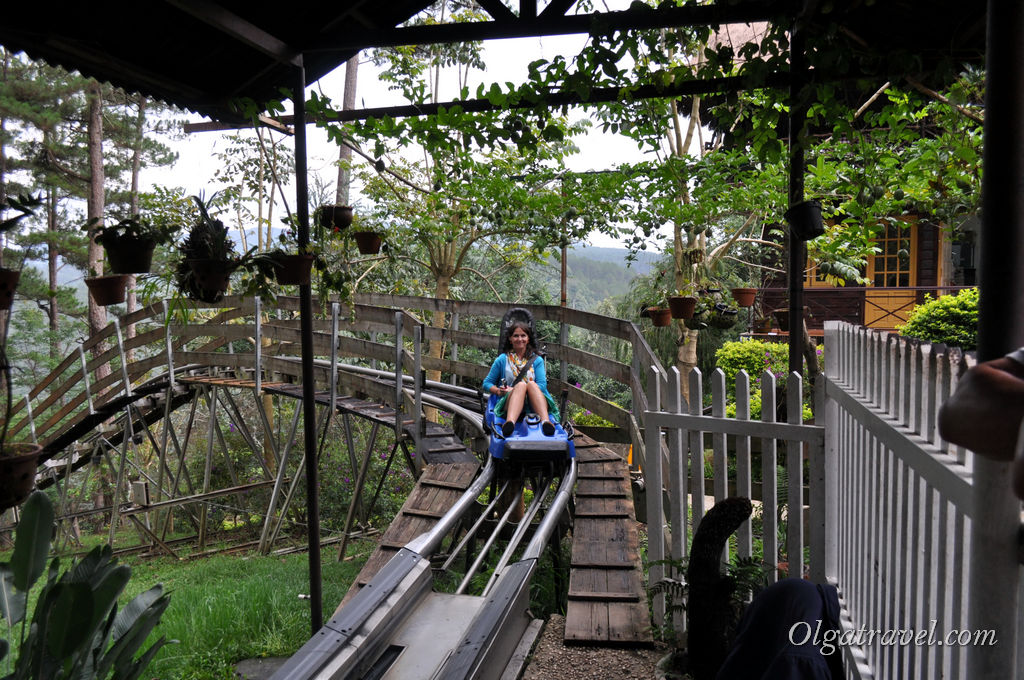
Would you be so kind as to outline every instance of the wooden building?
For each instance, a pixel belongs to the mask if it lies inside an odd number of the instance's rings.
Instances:
[[[865,274],[871,285],[848,284],[844,286],[834,286],[812,265],[806,273],[804,298],[808,328],[818,336],[826,320],[839,320],[880,330],[892,330],[904,323],[915,306],[924,302],[927,296],[936,297],[975,285],[973,231],[967,230],[952,236],[949,230],[914,216],[909,216],[901,223],[889,224],[876,240],[879,251],[868,259]],[[761,291],[760,305],[763,314],[786,306],[786,281],[781,279]]]

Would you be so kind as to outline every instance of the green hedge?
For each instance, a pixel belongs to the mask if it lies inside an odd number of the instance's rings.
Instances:
[[[904,336],[930,343],[944,343],[952,347],[958,347],[965,351],[975,350],[977,343],[978,309],[978,288],[965,289],[954,295],[947,295],[934,299],[926,295],[926,302],[916,307],[911,313],[906,324],[897,329]]]
[[[789,346],[785,343],[776,343],[757,340],[747,340],[745,341],[726,342],[716,353],[716,365],[725,372],[727,390],[730,394],[734,393],[736,376],[740,370],[745,370],[750,378],[752,390],[760,386],[760,379],[763,371],[769,370],[779,379],[784,380],[788,370],[788,358]]]

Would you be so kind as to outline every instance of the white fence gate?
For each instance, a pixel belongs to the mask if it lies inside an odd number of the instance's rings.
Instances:
[[[666,488],[669,507],[663,508],[662,494],[647,492],[649,560],[686,559],[688,542],[705,511],[705,456],[711,455],[714,501],[735,494],[761,500],[762,535],[753,537],[748,522],[738,535],[738,555],[750,556],[752,540],[760,540],[773,578],[779,571],[837,585],[843,606],[847,674],[853,678],[969,678],[969,669],[986,668],[986,677],[1013,677],[1020,613],[1011,605],[1003,615],[971,612],[971,519],[974,500],[971,453],[943,442],[937,435],[936,412],[970,361],[960,353],[843,323],[826,323],[825,374],[815,388],[816,425],[800,424],[802,384],[795,373],[787,379],[787,423],[774,423],[774,376],[762,375],[762,419],[749,420],[750,379],[742,371],[736,380],[736,418],[725,418],[726,384],[721,369],[711,375],[712,415],[700,415],[704,391],[699,370],[689,376],[692,407],[681,403],[675,369],[666,378],[655,368],[649,382],[644,459],[664,462],[644,469],[647,490]],[[1017,552],[1016,535],[974,548],[993,551],[994,560]],[[761,494],[753,494],[751,442],[760,440]],[[1015,569],[1013,583],[980,583],[1016,602],[1020,571]],[[776,461],[786,469],[785,503],[780,503]],[[661,595],[653,602],[657,625],[663,624],[666,605]],[[776,540],[781,505],[786,506],[784,540]],[[651,564],[650,583],[656,583],[665,574],[661,565]],[[991,601],[992,593],[974,585],[976,602]],[[980,621],[988,621],[992,628],[971,630]],[[664,526],[649,519],[665,516]]]

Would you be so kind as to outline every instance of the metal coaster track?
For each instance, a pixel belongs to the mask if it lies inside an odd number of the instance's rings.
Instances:
[[[166,536],[172,511],[194,527],[201,552],[211,531],[206,510],[217,499],[272,486],[258,549],[269,552],[301,476],[302,452],[294,452],[300,405],[289,424],[263,411],[266,395],[295,404],[302,364],[293,353],[299,339],[296,299],[278,298],[275,310],[264,310],[259,300],[228,298],[207,313],[192,307],[186,320],[165,301],[121,318],[76,349],[15,406],[9,438],[32,439],[45,447],[36,484],[57,492],[59,532],[71,541],[75,519],[109,512],[111,544],[120,519],[130,519],[155,548],[173,555],[181,543]],[[452,509],[440,516],[432,530],[402,545],[400,550],[293,659],[287,677],[496,677],[493,670],[505,667],[517,642],[535,629],[526,615],[529,580],[544,549],[564,525],[576,470],[575,461],[561,470],[527,470],[536,494],[515,531],[494,501],[482,510],[477,500],[486,487],[496,490],[494,465],[486,465]],[[477,391],[424,379],[425,367],[480,382],[487,367],[458,360],[457,345],[480,347],[493,354],[494,336],[458,330],[458,316],[499,317],[505,306],[370,295],[342,316],[340,304],[331,304],[329,317],[314,324],[314,378],[324,389],[315,395],[321,437],[333,418],[361,417],[373,423],[370,450],[379,427],[394,431],[410,463],[418,467],[431,455],[475,458],[459,440],[469,439],[478,453],[486,448]],[[647,405],[640,377],[655,360],[635,325],[561,308],[534,307],[537,320],[562,323],[560,342],[548,345],[549,360],[562,361],[562,377],[548,377],[554,391],[568,390],[573,401],[619,425],[637,443],[640,429],[633,416],[566,383],[567,361],[630,386],[638,413]],[[228,419],[264,471],[261,480],[247,485],[236,479],[226,489],[212,485],[209,474],[217,442],[226,450],[222,421]],[[632,344],[633,367],[571,348],[567,342],[569,324]],[[103,507],[75,506],[71,487],[80,483],[82,491],[101,459],[116,475],[113,498]],[[432,564],[443,563],[446,570],[477,544],[482,545],[454,593],[432,592]],[[438,428],[422,419],[426,405],[450,413],[458,433],[440,433],[453,444],[437,444]],[[395,306],[435,312],[446,308],[452,329],[426,327]],[[509,533],[513,534],[502,551],[488,558],[496,565],[479,595],[467,594],[476,571]],[[447,359],[430,358],[420,349],[423,338],[454,344]],[[184,463],[195,457],[195,440],[205,437],[205,475],[195,476]],[[141,443],[148,442],[157,457],[157,472],[134,464]],[[443,644],[434,639],[437,627],[423,623],[448,615],[455,617]],[[251,401],[257,422],[245,422],[240,396]],[[348,523],[340,538],[343,547],[353,527]],[[361,365],[340,363],[342,357],[355,358]]]

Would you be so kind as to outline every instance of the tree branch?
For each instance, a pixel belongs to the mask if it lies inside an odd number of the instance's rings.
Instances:
[[[462,268],[463,270],[477,275],[492,291],[496,298],[500,302],[504,302],[500,293],[490,281],[490,277],[485,275],[473,268],[467,266]]]
[[[936,100],[949,106],[963,115],[968,118],[982,124],[984,123],[984,116],[974,112],[953,102],[943,95],[927,87],[908,75],[905,80],[913,87],[920,92]]]

